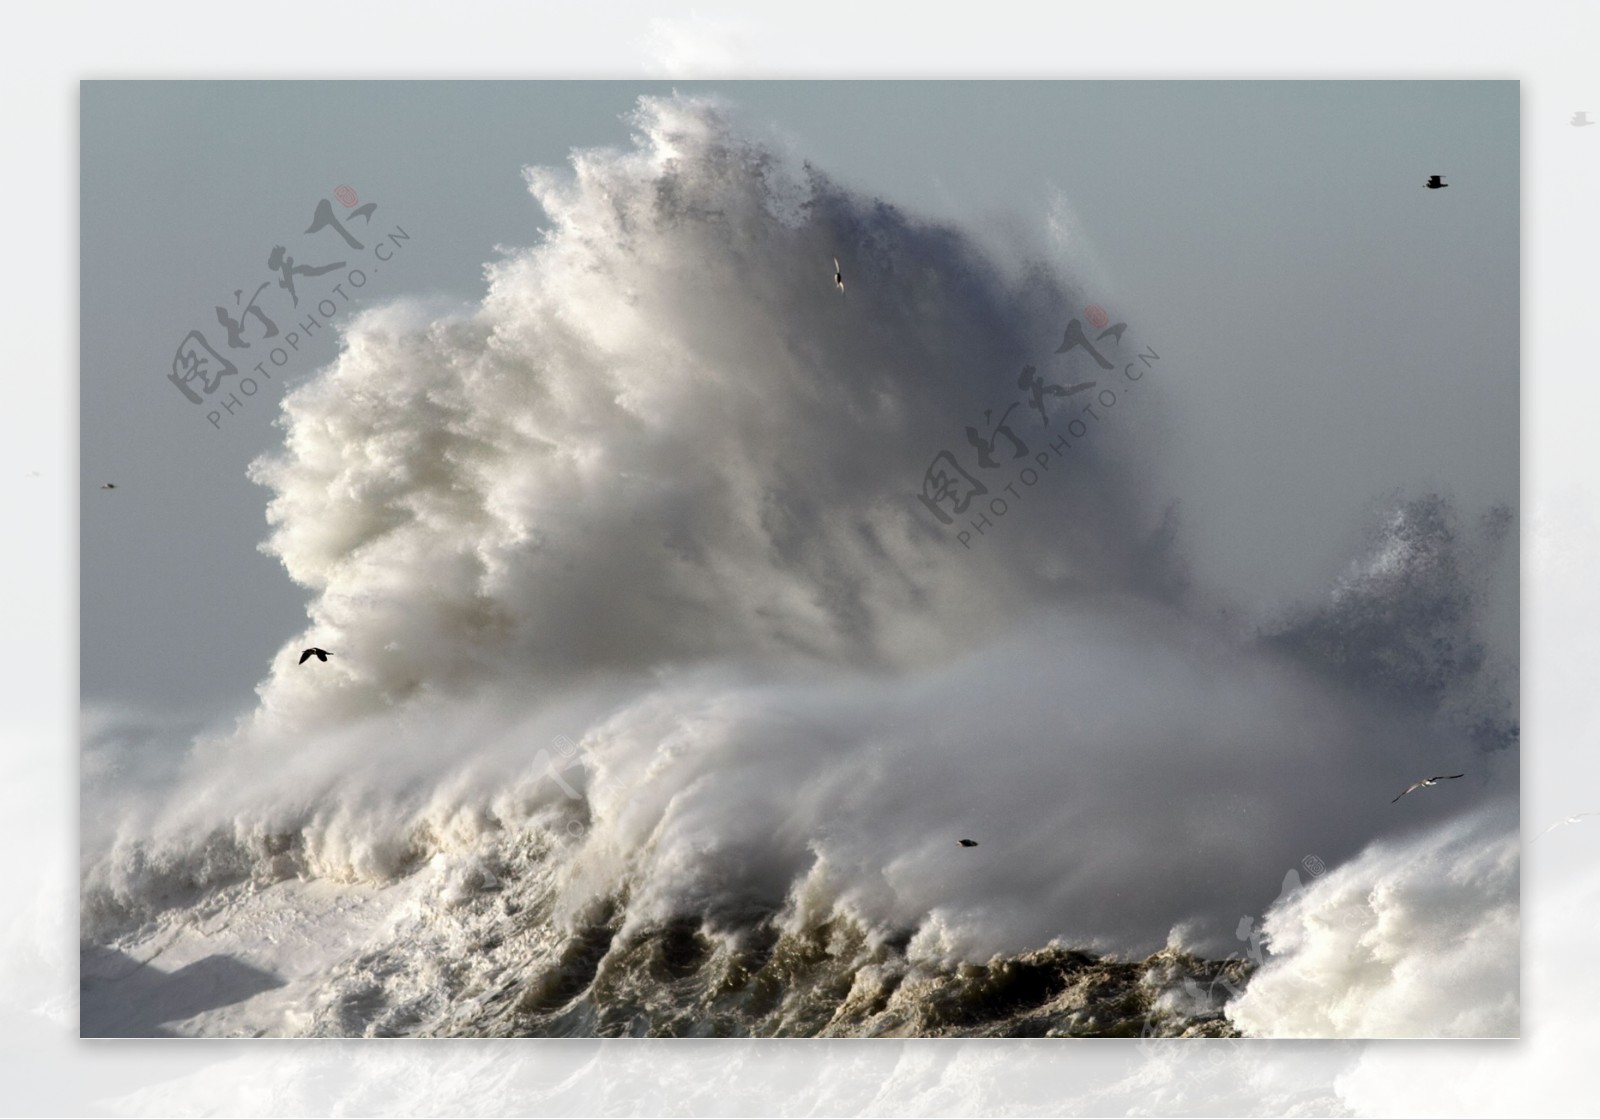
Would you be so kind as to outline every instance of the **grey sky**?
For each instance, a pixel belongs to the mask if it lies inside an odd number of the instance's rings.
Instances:
[[[304,236],[316,203],[343,182],[377,205],[372,230],[403,226],[412,238],[366,289],[366,302],[404,295],[475,301],[496,247],[531,244],[544,218],[522,185],[524,165],[564,165],[571,148],[626,143],[623,115],[641,93],[693,88],[720,92],[830,175],[919,213],[996,228],[1009,213],[1021,231],[1036,230],[1061,192],[1114,312],[1124,308],[1180,375],[1163,385],[1160,421],[1176,432],[1159,472],[1182,503],[1186,537],[1202,580],[1265,605],[1321,589],[1351,553],[1359,511],[1393,485],[1449,485],[1469,506],[1517,499],[1518,93],[1517,83],[600,83],[86,83],[82,88],[82,699],[127,702],[173,712],[245,708],[275,648],[302,625],[304,596],[255,545],[265,536],[265,492],[245,479],[245,465],[274,442],[276,402],[335,352],[327,331],[217,432],[164,378],[179,340],[194,327],[221,345],[213,308],[269,279],[267,252],[282,243],[308,264],[339,257],[333,235]],[[1422,190],[1431,173],[1445,174],[1449,191]]]

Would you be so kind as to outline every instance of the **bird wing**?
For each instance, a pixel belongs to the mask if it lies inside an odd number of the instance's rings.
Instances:
[[[1442,775],[1431,778],[1431,780],[1453,779],[1463,777],[1465,774],[1457,774],[1455,775]]]
[[[297,663],[303,664],[309,657],[313,655],[313,651],[308,649],[302,653]]]
[[[1535,838],[1540,838],[1563,826],[1577,823],[1582,818],[1600,815],[1600,813],[1586,812],[1588,813],[1580,813],[1554,823],[1548,827]]]
[[[1423,782],[1419,781],[1408,788],[1401,794],[1395,798],[1391,803],[1396,802],[1404,796],[1417,789],[1423,786]]]

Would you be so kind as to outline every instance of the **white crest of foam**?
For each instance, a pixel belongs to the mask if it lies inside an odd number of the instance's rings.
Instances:
[[[1513,806],[1502,802],[1406,841],[1383,841],[1286,898],[1266,914],[1264,928],[1273,955],[1227,1012],[1247,1034],[1281,1037],[1515,1037],[1519,1027],[1519,848]]]

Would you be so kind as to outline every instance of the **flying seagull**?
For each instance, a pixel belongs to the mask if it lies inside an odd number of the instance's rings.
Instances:
[[[1587,119],[1586,111],[1576,111],[1569,125],[1576,127],[1581,127],[1595,124],[1596,122]]]
[[[967,838],[958,839],[958,844],[963,847],[974,847],[978,846],[978,842]]]
[[[297,663],[302,664],[312,656],[316,656],[319,662],[326,662],[330,654],[326,651],[320,648],[307,648],[301,655]]]
[[[844,282],[842,276],[842,271],[837,257],[833,257],[834,271],[834,281],[841,294],[844,292]]]
[[[1442,182],[1442,176],[1433,174],[1425,185],[1427,189],[1433,189],[1448,188],[1449,184]]]
[[[1600,816],[1600,813],[1594,812],[1585,812],[1570,816],[1551,825],[1542,832],[1540,834],[1539,838],[1560,827],[1580,822],[1583,818],[1590,817]]]
[[[1442,780],[1462,777],[1464,774],[1437,776],[1421,780],[1413,784],[1390,803],[1394,803],[1411,792],[1423,787],[1430,787]]]
[[[107,482],[101,485],[101,490],[112,490],[116,488],[115,484]]]

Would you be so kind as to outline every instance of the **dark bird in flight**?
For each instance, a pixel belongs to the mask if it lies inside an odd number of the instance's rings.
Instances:
[[[308,659],[314,655],[318,660],[325,663],[330,654],[326,651],[320,648],[307,648],[301,655],[297,663],[302,664]]]
[[[842,271],[837,257],[833,257],[834,271],[834,281],[841,294],[844,292],[844,282],[842,276]]]
[[[1464,774],[1437,776],[1421,780],[1413,784],[1390,803],[1394,803],[1406,795],[1420,788],[1432,786],[1445,779],[1455,779],[1464,776]]]
[[[103,483],[100,488],[103,490],[111,490],[117,488],[114,483]]]
[[[1442,176],[1433,174],[1425,185],[1429,189],[1433,189],[1448,188],[1449,184],[1442,182]]]
[[[974,847],[978,846],[978,842],[967,838],[958,839],[958,844],[963,847]]]

